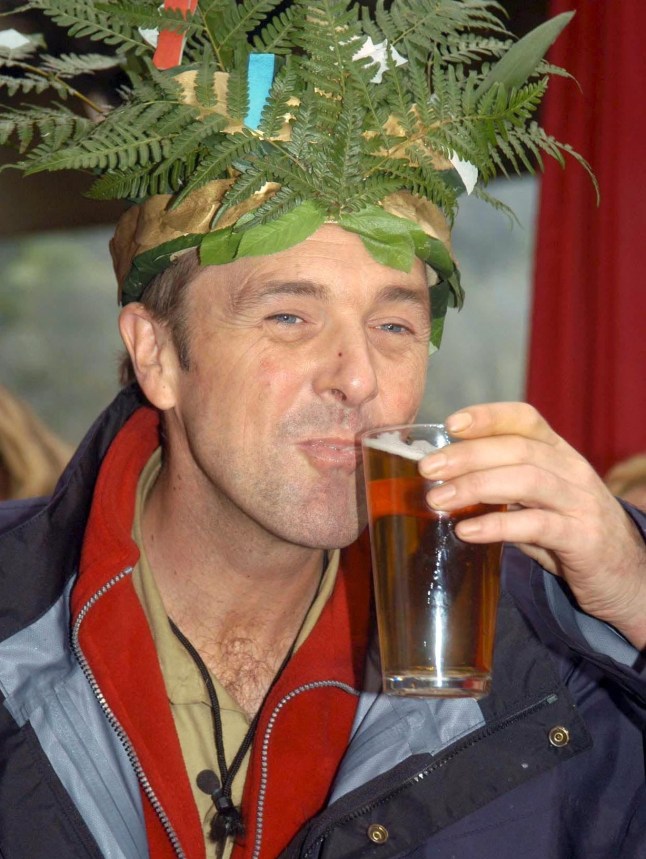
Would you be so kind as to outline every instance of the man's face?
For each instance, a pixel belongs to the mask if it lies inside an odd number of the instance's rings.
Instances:
[[[412,421],[418,408],[424,385],[430,323],[427,278],[419,260],[409,275],[380,265],[366,252],[360,239],[334,225],[325,225],[306,241],[289,250],[264,257],[242,259],[225,266],[204,268],[190,285],[187,298],[191,369],[176,375],[175,406],[167,421],[171,457],[178,444],[207,496],[211,494],[238,521],[251,522],[288,543],[319,548],[341,547],[353,541],[365,524],[358,434],[371,427]]]

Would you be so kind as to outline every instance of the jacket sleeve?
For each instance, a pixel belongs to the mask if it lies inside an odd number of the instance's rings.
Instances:
[[[555,638],[566,645],[573,654],[594,664],[610,679],[622,688],[640,713],[640,718],[646,725],[646,653],[641,653],[613,627],[583,612],[578,606],[566,582],[546,571],[535,562],[521,559],[520,552],[507,550],[506,563],[506,575],[515,577],[521,572],[520,567],[530,564],[529,586],[530,614],[529,618],[542,639]],[[626,503],[621,502],[639,529],[646,544],[646,513]]]

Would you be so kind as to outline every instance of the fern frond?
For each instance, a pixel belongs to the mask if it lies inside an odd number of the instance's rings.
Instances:
[[[286,187],[282,187],[279,191],[254,211],[253,215],[253,219],[249,221],[248,227],[269,222],[278,218],[286,214],[302,202],[304,198],[291,188]]]
[[[243,121],[247,113],[249,105],[248,80],[246,56],[248,52],[241,52],[236,57],[237,61],[229,74],[227,85],[227,114],[234,120]]]
[[[498,3],[469,0],[459,3],[448,0],[399,0],[387,9],[385,0],[378,0],[374,14],[376,26],[373,30],[373,40],[381,34],[380,40],[387,39],[391,46],[397,48],[401,42],[406,41],[411,45],[419,61],[431,52],[453,44],[467,31],[504,32],[498,14],[505,11]]]
[[[84,74],[91,74],[97,71],[113,68],[121,63],[121,57],[93,53],[82,55],[70,53],[54,57],[46,54],[41,57],[41,66],[44,71],[52,73],[61,78],[70,78]]]
[[[367,178],[356,190],[352,197],[346,196],[336,202],[340,212],[344,214],[359,212],[367,206],[377,204],[390,194],[402,188],[399,180],[385,175]]]
[[[576,82],[579,85],[574,76],[565,69],[559,66],[543,60],[537,67],[535,74],[540,77],[547,76],[554,76],[566,78]]]
[[[229,191],[224,199],[213,220],[212,227],[214,228],[225,213],[230,209],[245,201],[255,193],[261,190],[267,181],[267,177],[261,168],[254,166],[249,166],[237,179],[235,183]]]
[[[417,127],[416,106],[407,76],[395,73],[390,75],[384,81],[388,88],[390,106],[392,115],[396,117],[404,132],[407,137],[414,136]],[[424,95],[425,106],[428,102],[428,94]]]
[[[89,198],[98,200],[121,199],[133,199],[142,198],[148,193],[150,168],[147,166],[126,172],[117,170],[107,173],[95,180],[86,194]]]
[[[63,88],[50,80],[49,78],[31,73],[25,74],[21,77],[3,74],[0,73],[0,88],[5,89],[9,97],[14,97],[18,92],[26,94],[31,93],[39,94],[50,88],[55,89],[58,94],[65,97],[66,92],[61,92]]]
[[[166,148],[167,155],[164,161],[160,163],[155,172],[162,173],[170,173],[174,163],[186,161],[192,154],[199,156],[204,155],[209,151],[208,139],[218,134],[226,123],[226,118],[217,114],[210,114],[202,119],[190,121],[180,132],[169,137]]]
[[[165,163],[164,169],[154,165],[147,165],[127,172],[116,170],[105,174],[93,183],[86,195],[93,199],[141,199],[154,194],[173,194],[183,186],[192,173],[197,162],[197,153],[192,153],[182,162],[176,161],[169,164]]]
[[[177,196],[174,202],[174,206],[178,205],[193,191],[213,180],[222,178],[231,164],[238,160],[242,160],[252,149],[254,145],[254,138],[243,132],[227,135],[222,135],[222,139],[218,141],[218,145],[213,147],[211,152],[202,158],[184,187]]]
[[[242,0],[238,3],[227,0],[212,0],[204,4],[204,8],[198,7],[198,13],[201,17],[219,64],[223,70],[231,70],[234,56],[241,51],[248,53],[250,49],[247,35],[263,25],[282,0]]]
[[[316,106],[311,99],[305,99],[298,110],[295,121],[292,127],[290,139],[284,143],[282,151],[287,152],[294,162],[302,165],[308,162],[311,150],[318,145],[321,139],[317,122]]]
[[[476,186],[473,192],[473,196],[481,200],[506,216],[508,219],[510,226],[516,225],[521,226],[520,222],[512,209],[502,201],[489,194],[485,189],[480,186]]]
[[[421,198],[432,199],[444,212],[448,216],[452,217],[457,209],[457,191],[446,182],[442,172],[432,168],[425,170],[411,167],[404,162],[395,163],[391,162],[381,168],[380,174],[392,178],[393,191],[405,187],[412,193]]]
[[[160,161],[164,155],[166,140],[153,130],[154,126],[145,132],[131,129],[125,124],[111,125],[102,122],[99,134],[80,140],[73,146],[60,150],[54,150],[45,142],[34,148],[31,153],[25,173],[29,175],[47,170],[54,171],[67,169],[88,170],[126,170]]]
[[[252,153],[248,158],[248,163],[252,169],[262,169],[268,181],[274,181],[286,187],[290,187],[301,198],[318,199],[323,192],[320,184],[309,165],[304,166],[296,162],[287,150],[285,144],[272,141],[267,141],[262,152]]]
[[[70,36],[78,38],[87,38],[93,41],[101,41],[108,45],[115,46],[117,51],[131,51],[136,54],[150,53],[152,49],[143,39],[135,27],[126,22],[117,21],[112,14],[98,11],[93,0],[30,0],[31,8],[39,10],[61,27],[67,30]]]
[[[198,105],[204,108],[209,108],[214,106],[217,102],[217,97],[214,87],[214,57],[210,45],[206,45],[203,50],[201,61],[198,68],[195,84],[194,94]]]
[[[144,60],[145,67],[151,81],[159,89],[159,95],[172,102],[183,101],[183,91],[181,85],[178,81],[176,75],[176,70],[158,70],[147,56]],[[143,100],[141,91],[135,86],[132,94]],[[142,82],[144,87],[148,85],[147,82]]]
[[[33,140],[34,136],[38,134],[42,140],[51,140],[53,147],[58,148],[91,129],[95,125],[88,118],[77,115],[60,104],[55,107],[34,107],[8,111],[0,115],[0,146],[10,142],[13,135],[17,138],[18,148],[21,153],[26,152]]]
[[[293,47],[293,36],[297,23],[297,9],[293,5],[274,15],[253,38],[254,47],[257,52],[264,53],[272,53],[278,55],[288,54]]]
[[[509,49],[514,42],[510,39],[501,39],[493,37],[485,37],[472,33],[465,33],[450,41],[445,45],[437,46],[436,50],[439,58],[445,63],[462,64],[480,60],[484,57],[498,58]]]
[[[363,43],[363,36],[359,21],[357,7],[348,5],[344,0],[320,0],[314,5],[305,0],[295,0],[308,26],[297,32],[294,41],[304,52],[301,68],[304,79],[314,88],[323,90],[333,99],[340,99],[344,95],[349,68],[355,64],[354,55]]]
[[[286,121],[287,114],[294,115],[295,105],[287,104],[291,99],[298,98],[300,91],[300,84],[297,61],[289,56],[283,68],[277,75],[274,80],[269,97],[263,109],[259,126],[260,131],[267,137],[274,137],[278,135]]]
[[[412,91],[412,98],[415,105],[415,111],[418,121],[424,126],[430,125],[432,121],[429,99],[430,99],[430,83],[428,69],[425,63],[411,63],[406,70]],[[405,51],[408,47],[408,43],[404,42],[403,47]]]
[[[127,0],[118,4],[107,2],[93,2],[92,4],[97,12],[105,14],[117,25],[128,26],[134,31],[140,29],[154,29],[165,30],[186,35],[199,29],[199,24],[194,22],[195,16],[189,11],[166,9],[161,3],[157,8],[153,7],[146,8],[145,4]]]
[[[353,196],[354,186],[362,183],[363,177],[360,168],[362,152],[362,132],[364,121],[364,113],[356,88],[347,88],[335,135],[324,148],[321,160],[323,167],[320,184],[325,190],[335,192],[339,196]]]

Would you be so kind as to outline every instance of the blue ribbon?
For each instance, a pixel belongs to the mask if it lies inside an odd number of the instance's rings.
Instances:
[[[248,94],[249,102],[248,111],[243,123],[250,129],[257,130],[259,126],[263,109],[268,99],[275,72],[275,55],[267,53],[251,53],[248,58]]]

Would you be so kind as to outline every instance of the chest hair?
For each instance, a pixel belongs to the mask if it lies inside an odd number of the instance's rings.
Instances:
[[[256,642],[245,636],[231,636],[220,642],[208,642],[198,639],[193,642],[209,670],[251,719],[257,712],[272,683],[289,646],[288,642],[278,648],[260,653]]]

